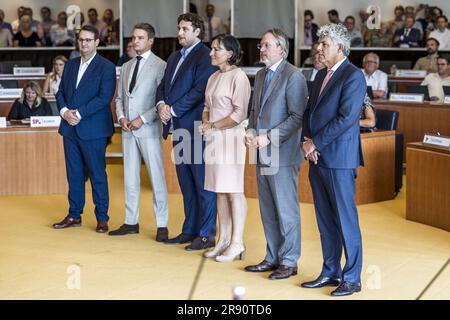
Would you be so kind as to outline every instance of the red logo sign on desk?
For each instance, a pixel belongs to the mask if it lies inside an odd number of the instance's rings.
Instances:
[[[31,117],[30,119],[31,127],[59,127],[61,119],[61,117],[57,116],[45,116],[41,117]]]

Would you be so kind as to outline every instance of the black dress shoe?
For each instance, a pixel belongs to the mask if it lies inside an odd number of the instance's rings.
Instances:
[[[162,242],[167,240],[168,238],[168,228],[164,227],[159,227],[161,228],[157,228],[157,232],[156,239],[157,242]]]
[[[297,275],[297,267],[291,267],[283,265],[280,265],[276,270],[269,275],[269,279],[274,280],[285,279],[290,277],[291,276]]]
[[[278,267],[278,265],[272,264],[265,260],[260,263],[256,265],[252,265],[245,267],[245,271],[250,272],[264,272],[276,270]]]
[[[108,225],[106,221],[100,221],[97,223],[96,232],[99,233],[105,233],[107,232],[109,228],[108,229]]]
[[[75,219],[71,218],[68,216],[66,216],[61,222],[53,224],[53,228],[56,229],[60,229],[72,227],[80,227],[81,225],[81,218],[79,219]]]
[[[120,236],[128,234],[138,234],[139,232],[139,224],[133,225],[123,224],[121,227],[116,230],[110,231],[108,234],[111,236]]]
[[[164,243],[167,244],[181,244],[188,243],[194,240],[195,236],[182,233],[181,234],[174,238],[165,240]]]
[[[331,293],[332,296],[343,296],[352,295],[353,293],[360,292],[361,290],[361,286],[359,283],[357,284],[352,283],[344,281],[333,291]]]
[[[337,278],[334,278],[319,276],[316,280],[307,282],[301,283],[301,287],[308,288],[319,288],[327,286],[339,286],[341,279]]]
[[[213,247],[215,246],[215,242],[214,237],[196,237],[192,242],[192,243],[184,248],[188,251],[202,250]]]

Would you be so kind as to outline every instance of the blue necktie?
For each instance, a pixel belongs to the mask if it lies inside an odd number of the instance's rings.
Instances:
[[[263,101],[264,97],[269,86],[274,72],[270,69],[268,69],[266,74],[264,83],[262,93],[261,91],[260,104]]]

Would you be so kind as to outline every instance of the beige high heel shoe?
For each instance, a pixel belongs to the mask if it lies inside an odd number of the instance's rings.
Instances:
[[[208,258],[214,258],[219,255],[220,255],[226,250],[229,245],[229,243],[224,243],[226,244],[222,245],[217,244],[212,250],[206,251],[203,253],[203,257]]]
[[[231,262],[238,258],[241,260],[245,260],[245,246],[240,244],[232,244],[227,248],[228,254],[224,255],[217,255],[214,259],[218,262]]]

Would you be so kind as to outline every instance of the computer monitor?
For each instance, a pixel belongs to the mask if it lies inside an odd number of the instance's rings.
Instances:
[[[369,98],[373,100],[374,98],[374,96],[373,91],[371,86],[367,86],[367,94],[369,97]]]
[[[428,88],[428,86],[414,85],[409,85],[411,86],[406,86],[406,89],[407,93],[422,94],[424,95],[424,99],[425,101],[429,101],[430,99]]]
[[[19,88],[17,80],[0,80],[0,89],[18,88]]]
[[[446,96],[450,96],[450,86],[443,86],[444,93]]]

